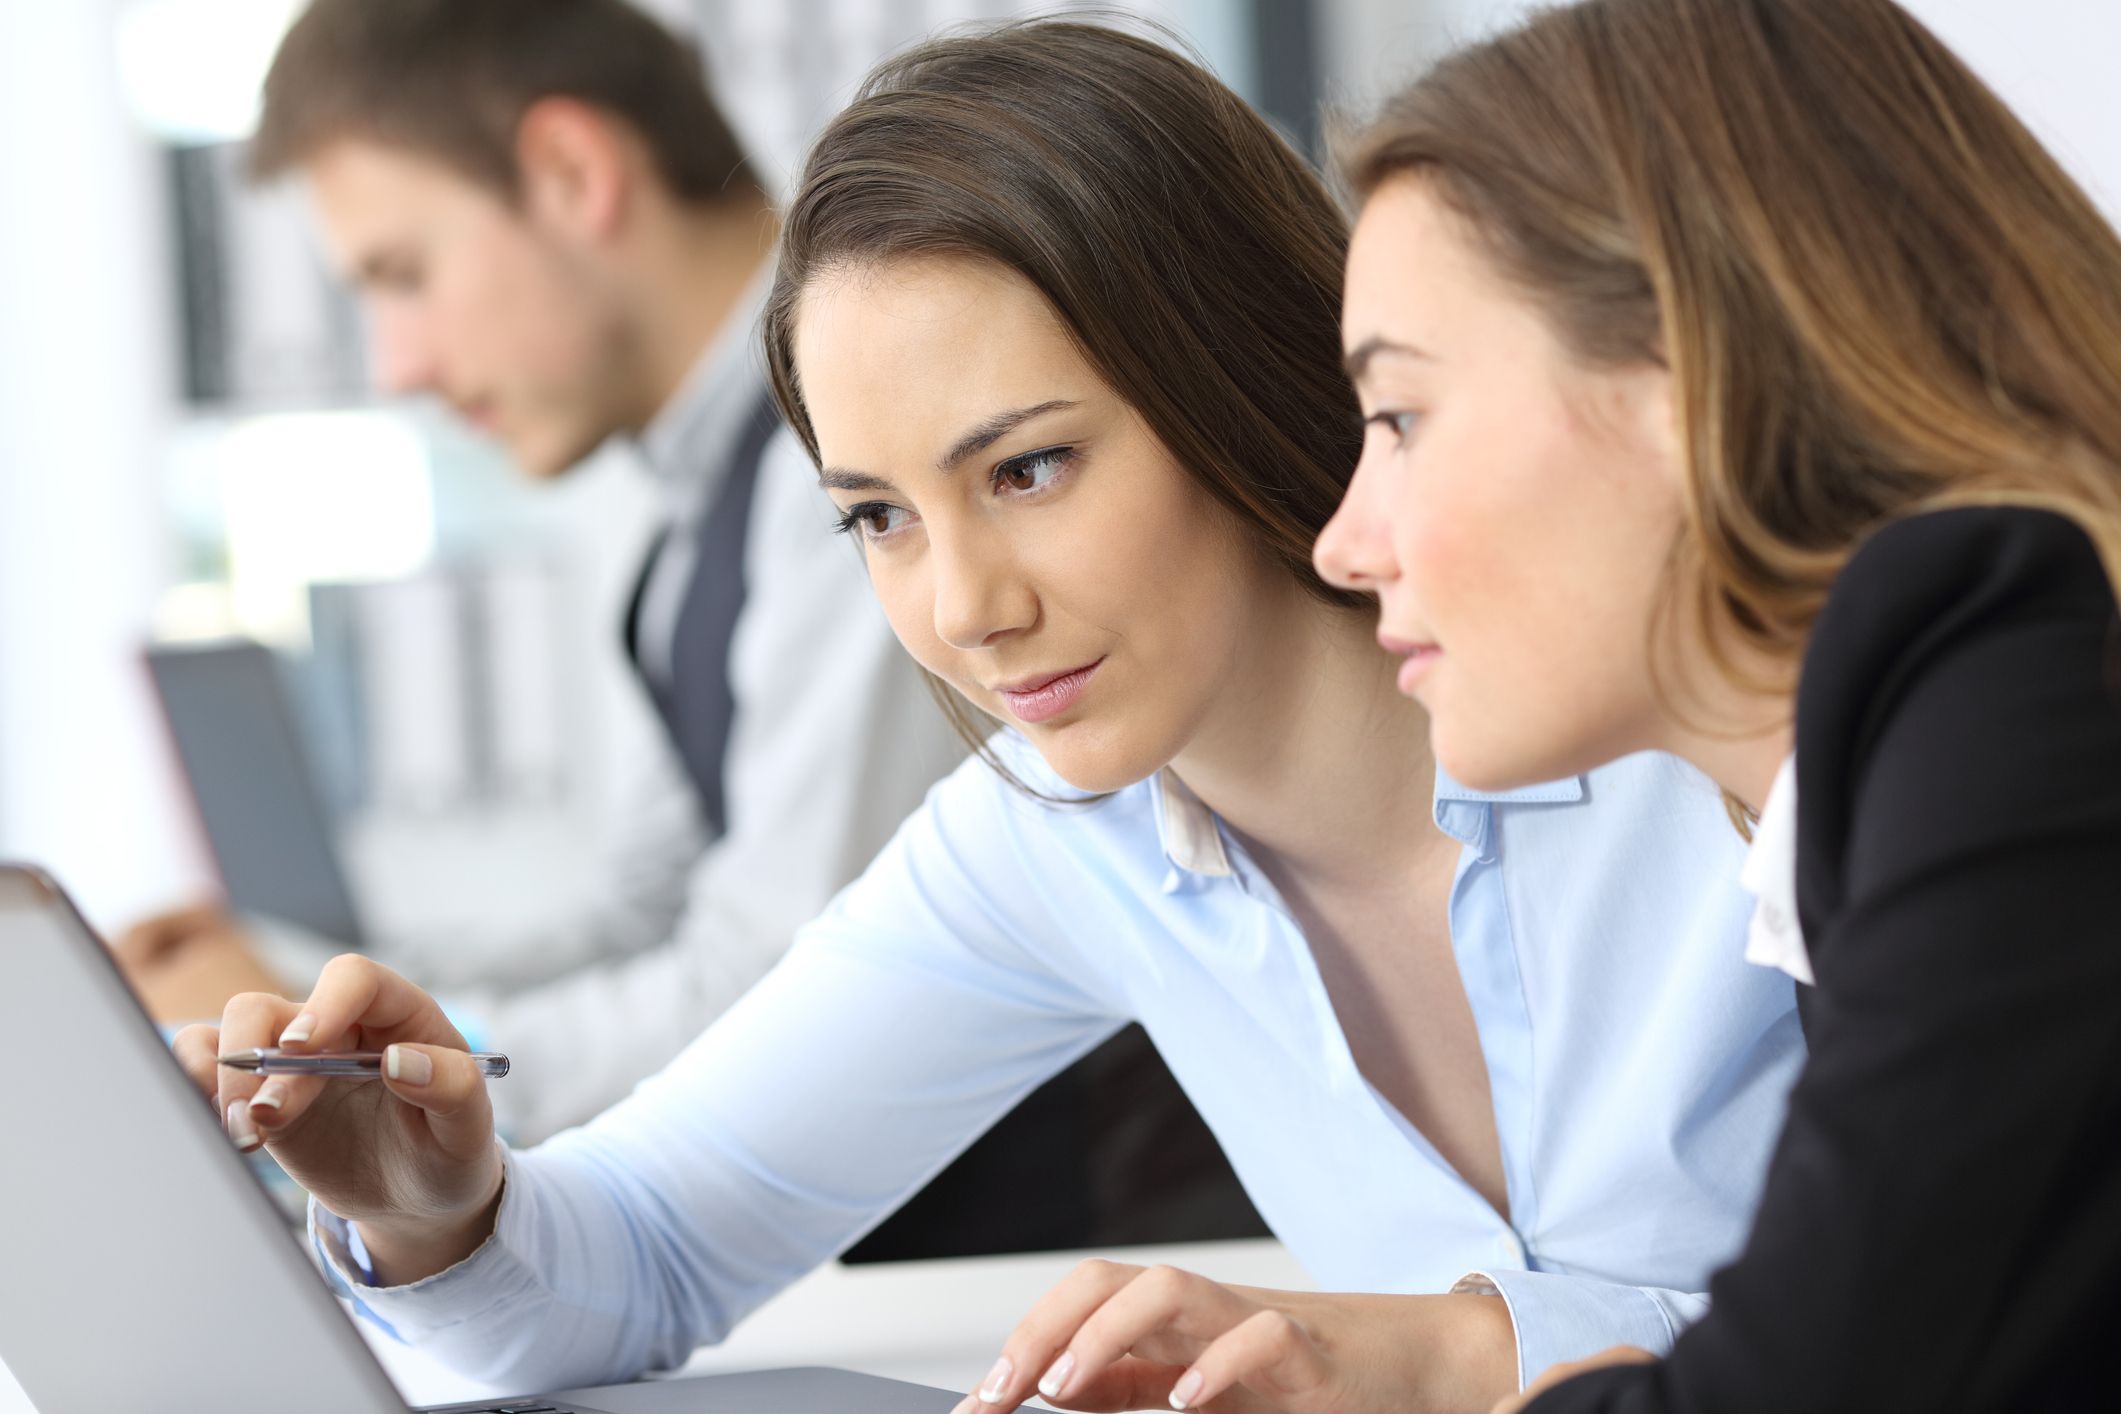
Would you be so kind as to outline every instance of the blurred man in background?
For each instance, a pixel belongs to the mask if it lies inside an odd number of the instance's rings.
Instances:
[[[378,380],[391,392],[434,394],[500,441],[532,478],[562,477],[612,437],[632,441],[664,497],[668,524],[648,555],[624,622],[627,653],[667,732],[661,767],[640,783],[593,909],[528,934],[382,952],[425,988],[455,995],[452,1009],[517,1067],[493,1096],[502,1127],[526,1144],[595,1115],[669,1060],[757,979],[963,754],[867,588],[859,555],[830,535],[834,515],[805,452],[774,416],[753,344],[778,224],[772,202],[705,88],[698,56],[622,0],[317,0],[288,33],[268,77],[251,170],[259,181],[299,174],[310,187],[333,260],[369,307]],[[866,1245],[870,1256],[906,1256],[1244,1235],[1264,1231],[1208,1133],[1138,1030],[1051,1083]],[[152,1008],[170,1018],[216,1013],[235,990],[279,990],[223,910],[206,906],[147,921],[119,941],[119,956]]]
[[[467,1021],[511,1050],[518,1073],[494,1098],[513,1133],[529,1142],[594,1115],[671,1057],[778,960],[796,929],[864,866],[933,782],[962,756],[866,587],[858,555],[831,536],[832,510],[803,451],[774,416],[752,340],[778,226],[771,201],[706,89],[696,54],[624,0],[318,0],[290,30],[271,68],[250,168],[259,181],[299,175],[312,194],[332,261],[364,298],[378,383],[392,393],[434,395],[503,444],[530,478],[562,478],[613,437],[630,441],[659,491],[666,522],[645,562],[623,625],[628,656],[665,729],[660,757],[633,788],[592,908],[525,934],[382,947],[385,958],[431,986],[457,992]],[[132,930],[120,951],[159,1010],[218,1011],[220,998],[176,991],[175,978],[238,979],[242,941],[227,917],[209,908],[172,915]]]

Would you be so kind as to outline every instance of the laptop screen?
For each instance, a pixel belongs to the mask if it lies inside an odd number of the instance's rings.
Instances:
[[[0,1214],[0,1357],[38,1408],[50,1411],[221,1411],[243,1414],[304,1408],[403,1414],[405,1407],[319,1277],[304,1248],[221,1131],[211,1105],[191,1086],[98,943],[47,879],[0,865],[0,1065],[17,1080],[52,1066],[65,1082],[0,1086]]]
[[[360,926],[313,767],[278,661],[269,649],[254,642],[240,640],[208,644],[156,646],[147,651],[149,667],[229,901],[236,911],[284,921],[345,946],[361,946]]]

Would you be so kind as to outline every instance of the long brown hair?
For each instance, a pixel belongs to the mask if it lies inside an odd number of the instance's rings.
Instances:
[[[2121,242],[2090,200],[1999,99],[1929,31],[1890,0],[1584,0],[1450,57],[1395,98],[1346,148],[1341,168],[1359,194],[1405,174],[1421,174],[1466,219],[1501,271],[1533,300],[1575,355],[1596,364],[1660,360],[1672,369],[1686,452],[1688,529],[1675,553],[1670,607],[1697,610],[1719,668],[1751,686],[1786,689],[1834,577],[1866,536],[1896,518],[1951,504],[2004,503],[2052,508],[2080,523],[2121,585]],[[1740,656],[1776,667],[1739,672]]]
[[[1360,412],[1340,366],[1339,305],[1347,235],[1345,217],[1315,172],[1226,86],[1173,48],[1121,30],[1074,22],[1032,21],[931,41],[883,63],[815,143],[785,218],[777,275],[762,327],[766,363],[780,410],[815,459],[819,452],[795,367],[794,322],[801,294],[821,273],[909,257],[960,256],[992,261],[1025,277],[1052,306],[1091,366],[1142,418],[1172,456],[1289,574],[1325,602],[1362,603],[1323,584],[1310,564],[1311,545],[1338,505],[1361,449]],[[967,741],[1000,770],[984,742],[993,725],[931,678],[939,701]]]

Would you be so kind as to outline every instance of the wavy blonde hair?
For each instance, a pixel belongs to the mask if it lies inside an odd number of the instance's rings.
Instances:
[[[1667,608],[1697,611],[1718,670],[1747,687],[1786,690],[1835,576],[1867,536],[1894,519],[1955,504],[2047,507],[2081,524],[2121,585],[2121,241],[2088,197],[1994,93],[1921,24],[1889,0],[1584,0],[1444,59],[1342,144],[1341,173],[1360,196],[1399,176],[1421,174],[1469,223],[1500,271],[1538,305],[1573,355],[1593,363],[1663,362],[1672,372],[1687,465],[1686,530],[1675,550]]]

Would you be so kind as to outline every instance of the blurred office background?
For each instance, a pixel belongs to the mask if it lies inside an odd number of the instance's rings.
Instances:
[[[104,927],[212,887],[211,866],[139,659],[146,641],[245,634],[284,651],[363,893],[387,923],[432,924],[457,911],[554,906],[587,874],[579,865],[613,805],[612,785],[654,729],[618,653],[616,618],[655,508],[616,448],[555,487],[523,487],[494,450],[429,406],[381,401],[368,391],[358,313],[330,284],[296,191],[247,192],[237,176],[260,75],[298,0],[6,0],[0,19],[0,855],[49,864]],[[1357,113],[1436,50],[1525,8],[1518,0],[1139,0],[1122,8],[1167,24],[1314,153],[1322,103]],[[970,0],[642,0],[703,43],[718,93],[766,169],[785,180],[807,140],[878,56],[947,22],[1070,7]],[[1913,0],[1912,7],[1974,62],[2114,211],[2121,215],[2121,129],[2106,92],[2121,45],[2121,8],[2072,0]]]

